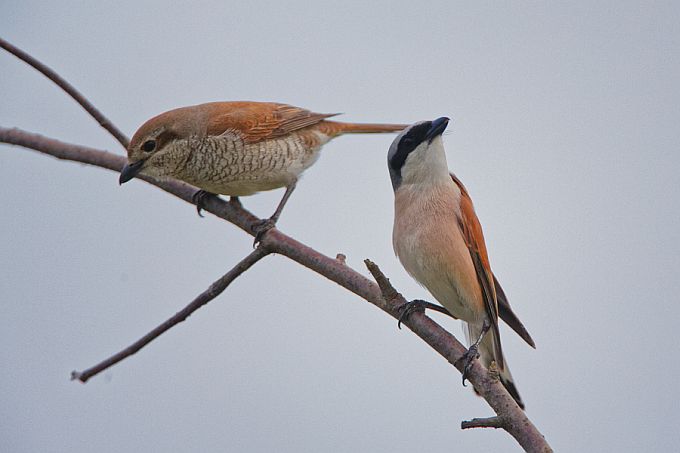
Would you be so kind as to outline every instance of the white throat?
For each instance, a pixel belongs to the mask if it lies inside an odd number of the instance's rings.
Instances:
[[[401,185],[410,184],[425,185],[447,183],[451,183],[446,156],[441,136],[437,136],[431,143],[424,142],[409,154],[401,170]]]

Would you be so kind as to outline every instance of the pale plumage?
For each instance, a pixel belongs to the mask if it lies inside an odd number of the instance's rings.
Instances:
[[[427,288],[452,316],[465,322],[469,345],[475,343],[483,333],[484,327],[491,330],[482,338],[479,347],[480,358],[487,367],[496,360],[503,383],[519,404],[524,407],[503,356],[498,327],[499,314],[523,338],[533,347],[533,341],[524,327],[512,311],[490,267],[482,230],[467,190],[455,176],[449,173],[441,136],[448,122],[447,118],[417,123],[404,130],[393,142],[388,157],[388,165],[395,194],[395,213],[393,235],[394,251],[407,272],[422,285]]]

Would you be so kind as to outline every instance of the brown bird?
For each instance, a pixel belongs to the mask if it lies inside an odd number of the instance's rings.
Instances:
[[[119,181],[121,185],[141,173],[158,179],[171,178],[179,179],[202,189],[194,196],[200,214],[202,198],[209,194],[224,194],[234,198],[284,187],[286,191],[272,216],[258,224],[255,230],[257,242],[265,232],[275,225],[301,174],[318,159],[321,147],[334,137],[346,133],[375,133],[394,132],[403,129],[406,125],[384,124],[364,124],[346,123],[326,120],[338,114],[322,114],[285,104],[243,101],[239,102],[215,102],[175,109],[161,114],[145,122],[134,135],[128,148],[128,163],[121,172]]]
[[[499,316],[531,346],[535,348],[534,341],[510,307],[506,296],[491,269],[481,226],[467,190],[456,176],[449,172],[441,136],[448,124],[449,118],[440,118],[433,121],[423,121],[408,127],[394,141],[388,153],[388,166],[394,191],[395,208],[393,234],[394,251],[407,272],[430,292],[446,308],[444,312],[465,322],[465,331],[470,347],[465,357],[463,379],[464,383],[472,359],[479,355],[483,364],[488,367],[493,360],[497,364],[501,381],[520,407],[524,406],[504,358],[500,341]],[[415,307],[441,309],[421,301],[416,301],[404,312],[406,316]]]

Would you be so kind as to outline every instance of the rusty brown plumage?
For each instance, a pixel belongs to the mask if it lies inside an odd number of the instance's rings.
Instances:
[[[208,112],[207,135],[220,135],[229,130],[238,132],[246,143],[256,143],[264,140],[280,138],[304,128],[315,125],[330,117],[336,116],[338,114],[320,114],[305,109],[284,104],[264,102],[220,102],[204,104],[204,108]]]
[[[324,114],[285,104],[266,102],[235,101],[231,102],[214,102],[175,109],[156,116],[144,123],[134,135],[128,148],[128,164],[121,173],[120,183],[124,183],[139,173],[160,179],[167,178],[179,179],[210,193],[234,196],[244,196],[285,186],[286,192],[274,214],[270,217],[266,230],[273,225],[294,188],[300,175],[318,159],[321,147],[336,136],[346,133],[381,133],[402,130],[406,125],[384,124],[364,124],[346,123],[326,120],[338,114]]]
[[[462,183],[455,175],[451,174],[451,178],[460,190],[459,223],[465,242],[471,256],[484,303],[485,309],[493,331],[494,345],[496,359],[500,369],[504,369],[505,363],[503,356],[498,321],[498,307],[496,293],[481,224],[476,215],[472,201],[467,191]]]
[[[473,203],[467,190],[459,178],[452,173],[450,173],[452,179],[461,192],[461,211],[466,220],[465,224],[471,236],[467,242],[471,255],[474,261],[474,254],[478,254],[483,268],[478,273],[479,280],[486,280],[487,284],[493,288],[496,318],[500,317],[507,324],[531,346],[535,349],[535,343],[531,336],[517,316],[512,310],[506,295],[496,277],[491,270],[487,251],[481,224],[475,212]],[[492,284],[489,284],[489,276]]]

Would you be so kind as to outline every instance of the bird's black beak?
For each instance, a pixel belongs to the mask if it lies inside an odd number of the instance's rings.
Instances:
[[[441,117],[431,122],[430,128],[426,134],[426,138],[430,144],[437,136],[442,134],[447,127],[449,122],[449,118],[445,117]]]
[[[144,164],[144,160],[140,160],[133,163],[129,163],[125,165],[121,171],[119,179],[119,184],[123,185],[123,183],[127,182],[136,176],[141,170]]]

